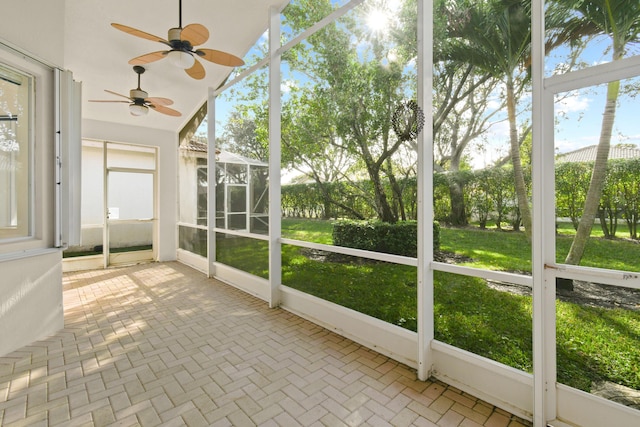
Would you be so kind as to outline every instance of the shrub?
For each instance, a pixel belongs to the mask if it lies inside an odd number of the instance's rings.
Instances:
[[[379,221],[369,221],[341,220],[333,224],[332,240],[334,245],[339,246],[412,257],[417,257],[417,221],[405,221],[391,224]],[[439,249],[440,239],[440,229],[438,221],[433,223],[434,246],[435,250]]]

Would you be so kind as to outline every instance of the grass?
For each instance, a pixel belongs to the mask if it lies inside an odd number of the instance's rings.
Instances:
[[[417,297],[416,287],[417,279],[416,268],[412,267],[388,263],[367,261],[356,257],[339,256],[339,260],[329,261],[314,258],[309,251],[290,245],[284,245],[282,253],[283,276],[281,282],[285,285],[397,325],[413,330],[417,327],[416,319]]]
[[[573,236],[575,235],[576,231],[571,223],[572,222],[557,222],[557,233],[562,235]],[[621,220],[617,226],[616,234],[616,238],[621,238],[621,239],[629,237],[629,229],[625,221]],[[604,237],[604,234],[597,218],[595,223],[592,229],[591,236],[600,238]]]
[[[435,336],[439,340],[521,370],[532,372],[532,343],[531,298],[490,289],[482,279],[436,272],[434,286]],[[283,284],[411,330],[416,330],[417,297],[415,268],[353,257],[333,257],[323,258],[323,254],[290,245],[282,245]],[[589,392],[592,382],[607,380],[640,390],[640,311],[597,308],[557,301],[557,337],[558,381]],[[457,229],[442,228],[441,233],[441,249],[472,258],[468,265],[495,270],[530,272],[531,268],[530,246],[521,232],[485,231],[473,228]],[[584,265],[639,271],[640,245],[623,239],[591,239],[587,248]],[[218,240],[220,261],[262,277],[268,277],[268,254],[266,242],[243,238],[230,238]],[[331,222],[316,220],[286,220],[282,221],[283,237],[322,243],[331,243]],[[561,234],[558,238],[558,258],[560,262],[571,242],[571,236]]]
[[[496,231],[488,231],[475,228],[449,228],[441,227],[441,250],[464,256],[473,259],[465,264],[480,268],[493,270],[527,272],[531,272],[531,247],[523,233]]]
[[[640,312],[620,309],[608,309],[583,306],[557,301],[557,335],[558,381],[588,392],[592,382],[611,381],[640,391]]]
[[[531,273],[531,245],[527,240],[523,233],[509,231],[485,230],[473,227],[461,228],[443,228],[441,230],[441,250],[468,257],[473,260],[464,264],[485,269]],[[640,271],[640,242],[634,242],[627,239],[616,239],[610,240],[596,237],[603,235],[599,227],[594,227],[594,238],[589,240],[581,266],[597,267],[629,271]],[[331,244],[332,222],[320,220],[290,219],[283,219],[282,224],[283,237],[312,242]],[[556,260],[562,264],[568,252],[575,232],[570,224],[564,224],[563,231],[556,238],[557,249]]]
[[[532,372],[532,345],[531,298],[506,292],[500,292],[487,287],[482,279],[435,271],[434,296],[435,338],[444,342],[521,370],[528,372]]]
[[[139,246],[131,246],[119,248],[110,248],[109,253],[118,253],[139,251],[148,250],[152,250],[152,245],[141,245]],[[75,252],[67,251],[63,251],[63,258],[68,258],[84,256],[97,255],[101,255],[103,252],[101,248],[100,250],[84,251]]]
[[[269,277],[269,261],[268,242],[266,241],[230,235],[222,235],[218,234],[216,242],[216,260],[222,263],[266,279]]]
[[[441,230],[441,249],[471,258],[473,260],[464,264],[484,269],[531,273],[531,245],[527,240],[523,233],[509,231],[487,230],[472,227],[462,228],[443,228]],[[626,239],[608,239],[593,237],[588,241],[581,264],[582,266],[606,268],[627,271],[640,271],[640,242],[636,242]],[[556,236],[556,261],[563,264],[574,237],[571,233],[567,232]]]
[[[310,242],[328,244],[332,244],[332,221],[322,220],[296,219],[287,219],[282,219],[282,236],[288,238]]]

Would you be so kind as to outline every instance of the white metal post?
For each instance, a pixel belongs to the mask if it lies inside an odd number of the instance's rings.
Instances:
[[[280,24],[280,12],[278,8],[271,6],[269,24],[269,159],[269,277],[270,291],[269,306],[272,308],[280,306],[280,295],[279,290],[282,278],[281,242],[281,186],[280,177],[281,171],[280,167],[281,159],[281,79]]]
[[[547,422],[556,418],[555,381],[555,282],[546,280],[545,263],[555,263],[555,199],[554,188],[555,184],[553,134],[553,94],[547,94],[544,89],[545,33],[544,21],[544,0],[533,0],[531,20],[532,46],[532,173],[533,205],[532,232],[533,326],[533,366],[534,380],[533,425],[543,427]]]
[[[109,218],[108,195],[108,180],[109,178],[107,158],[107,141],[102,141],[103,167],[103,268],[107,268],[109,265]]]
[[[418,80],[418,104],[426,116],[423,130],[417,135],[418,165],[418,260],[417,274],[418,278],[417,297],[418,305],[417,309],[418,359],[418,379],[427,380],[432,369],[431,344],[434,338],[433,281],[433,272],[431,265],[433,258],[433,146],[433,123],[432,100],[433,74],[433,0],[418,0],[417,30],[418,48],[417,74]]]
[[[207,138],[208,142],[207,155],[207,252],[207,272],[209,278],[215,275],[216,247],[216,234],[215,230],[216,224],[216,154],[215,131],[215,103],[216,99],[213,88],[209,88],[207,102]]]
[[[62,199],[61,184],[62,178],[61,174],[62,170],[61,123],[62,120],[61,115],[61,72],[57,67],[54,71],[54,130],[55,158],[54,173],[55,171],[54,188],[54,241],[53,246],[57,248],[62,247]]]
[[[153,195],[152,199],[153,203],[152,237],[152,256],[154,261],[159,261],[160,227],[159,220],[160,211],[159,206],[160,201],[159,176],[158,172],[160,159],[158,153],[158,147],[153,147],[154,159],[154,167],[152,175],[153,183]]]

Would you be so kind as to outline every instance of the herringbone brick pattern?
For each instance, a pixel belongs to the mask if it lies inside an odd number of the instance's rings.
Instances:
[[[269,309],[264,302],[203,275],[181,264],[173,262],[68,274],[64,275],[65,328],[54,336],[31,345],[0,359],[0,426],[104,426],[108,425],[129,426],[357,426],[521,426],[530,424],[440,382],[419,382],[411,369],[283,310]]]

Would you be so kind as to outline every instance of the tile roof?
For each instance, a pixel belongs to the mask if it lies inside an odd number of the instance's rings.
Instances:
[[[246,164],[257,166],[268,166],[268,163],[230,152],[221,150],[216,148],[217,161],[221,163]],[[182,150],[199,153],[208,153],[208,144],[192,140],[187,143],[180,144],[180,149]]]
[[[205,143],[200,142],[193,140],[191,140],[187,143],[179,145],[181,149],[189,151],[202,152],[206,153],[207,151],[208,153],[208,145]]]
[[[595,161],[597,149],[597,145],[592,145],[573,151],[567,153],[559,154],[556,158],[556,163],[569,162],[590,162]],[[620,146],[618,145],[610,147],[609,155],[609,159],[625,159],[640,158],[640,148],[633,148],[626,146]]]

